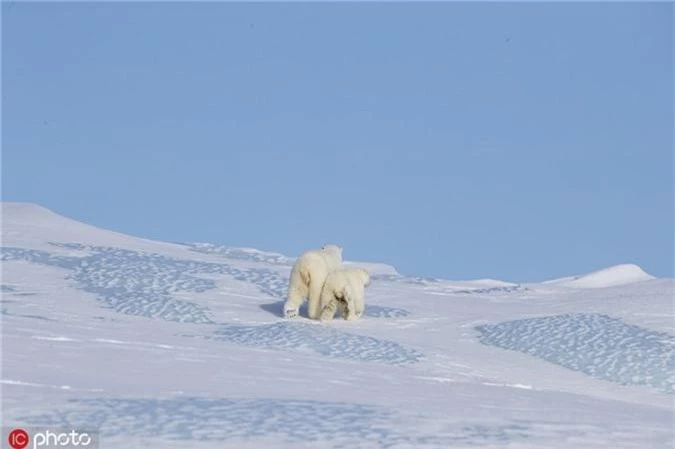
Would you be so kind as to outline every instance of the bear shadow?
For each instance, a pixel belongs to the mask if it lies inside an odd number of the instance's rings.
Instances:
[[[283,308],[285,301],[278,301],[276,302],[263,304],[259,306],[261,309],[269,313],[278,317],[283,317]],[[306,302],[299,308],[299,315],[302,317],[307,317],[307,304]]]

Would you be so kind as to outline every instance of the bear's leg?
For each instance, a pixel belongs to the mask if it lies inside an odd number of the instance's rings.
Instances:
[[[347,286],[343,292],[342,296],[343,310],[342,315],[344,320],[353,320],[357,318],[355,315],[356,309],[356,305],[354,299],[354,292],[352,287]]]
[[[346,305],[346,311],[344,315],[344,319],[347,320],[356,320],[360,315],[353,306],[353,304],[349,305]]]
[[[319,279],[314,278],[310,280],[309,288],[308,301],[308,314],[309,318],[314,319],[318,319],[321,312],[320,306],[321,302],[320,295],[321,297],[323,286],[323,279],[320,283]]]
[[[353,311],[354,319],[358,319],[363,315],[365,307],[364,298],[364,293],[365,293],[363,288],[356,288],[352,293],[351,297],[353,305]]]
[[[337,301],[337,306],[340,312],[341,317],[346,320],[349,319],[350,315],[353,314],[353,310],[354,310],[352,302],[350,300],[349,295],[347,290],[343,290],[343,291],[335,293],[335,298]]]
[[[338,301],[333,297],[327,304],[325,304],[323,308],[319,317],[320,321],[331,320],[334,318],[335,313],[338,306]]]
[[[299,308],[302,301],[302,297],[299,301],[296,297],[289,297],[285,303],[283,309],[283,313],[285,318],[296,318],[299,314]]]
[[[347,319],[348,316],[350,312],[349,313],[349,308],[347,302],[343,299],[338,301],[337,302],[338,306],[340,313],[340,314],[343,319]]]
[[[353,314],[355,318],[360,318],[363,314],[364,310],[364,306],[363,302],[359,303],[357,300],[354,305],[354,312]]]
[[[293,270],[289,279],[288,296],[283,308],[283,313],[285,318],[296,318],[299,314],[299,309],[308,293],[308,289],[303,276],[297,271]]]

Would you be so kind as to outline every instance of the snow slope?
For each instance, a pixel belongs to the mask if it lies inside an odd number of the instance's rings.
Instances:
[[[301,448],[673,448],[673,395],[675,391],[675,344],[672,301],[675,291],[674,279],[655,279],[633,265],[623,265],[585,275],[537,284],[519,284],[487,279],[463,281],[406,277],[388,265],[351,262],[374,270],[363,320],[320,323],[306,319],[286,320],[279,316],[293,259],[280,254],[206,244],[175,244],[140,239],[86,225],[31,204],[2,203],[2,430],[43,426],[100,430],[101,448]]]
[[[644,281],[654,279],[654,277],[646,273],[638,266],[634,264],[623,264],[603,269],[584,275],[549,281],[545,282],[549,284],[563,285],[568,287],[589,288],[593,288],[606,287]]]

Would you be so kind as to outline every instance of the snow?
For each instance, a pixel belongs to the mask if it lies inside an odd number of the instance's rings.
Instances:
[[[563,278],[546,282],[545,283],[578,288],[599,288],[626,284],[645,281],[654,279],[654,277],[646,273],[638,266],[634,264],[621,264],[593,272],[585,275]]]
[[[2,203],[2,411],[4,428],[45,426],[100,430],[101,447],[204,448],[432,448],[465,447],[504,448],[673,448],[673,397],[675,393],[674,280],[654,278],[635,265],[627,264],[548,282],[521,284],[491,279],[451,280],[406,276],[384,262],[347,261],[373,270],[363,319],[322,323],[306,319],[284,320],[280,315],[293,258],[277,253],[202,243],[169,243],[140,239],[77,222],[32,204]]]

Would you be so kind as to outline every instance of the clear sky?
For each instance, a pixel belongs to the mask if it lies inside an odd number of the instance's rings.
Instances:
[[[673,5],[669,3],[320,3],[3,3],[2,118],[2,199],[33,202],[80,221],[138,236],[169,241],[207,242],[277,251],[291,256],[331,241],[343,246],[346,259],[387,262],[406,274],[461,279],[489,277],[522,283],[581,273],[620,263],[636,263],[655,276],[673,276],[674,223],[673,166]]]

